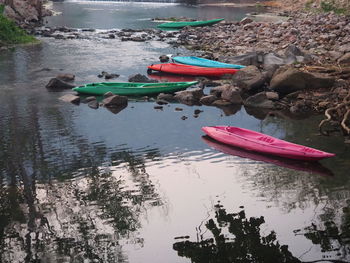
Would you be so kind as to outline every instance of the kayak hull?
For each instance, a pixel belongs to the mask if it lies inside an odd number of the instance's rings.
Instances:
[[[196,27],[209,26],[220,22],[224,20],[224,18],[219,18],[221,19],[216,19],[201,21],[189,21],[177,22],[173,22],[163,23],[157,26],[158,28],[165,29],[179,29],[183,28],[187,26]]]
[[[103,95],[108,92],[111,92],[116,95],[133,96],[141,96],[152,95],[162,93],[173,93],[177,91],[184,90],[189,87],[198,83],[196,80],[191,82],[177,82],[155,83],[123,83],[121,82],[117,83],[109,82],[95,83],[85,84],[85,85],[73,88],[73,90],[81,94],[94,95]]]
[[[176,56],[178,57],[172,57],[172,60],[178,63],[195,66],[206,67],[222,68],[226,68],[241,69],[246,67],[242,65],[224,63],[216,61],[203,58],[195,57],[194,56],[182,57]]]
[[[169,73],[176,74],[186,75],[197,76],[222,77],[221,76],[228,74],[235,74],[237,71],[237,69],[221,68],[215,68],[201,67],[181,64],[171,63],[166,63],[162,64],[157,64],[149,66],[147,68],[156,71]]]
[[[261,162],[270,163],[278,166],[283,167],[290,169],[326,176],[334,176],[333,172],[318,162],[306,162],[302,160],[297,160],[275,156],[270,155],[266,155],[261,153],[250,151],[230,145],[219,142],[213,139],[206,135],[201,138],[208,146],[226,154],[234,156],[237,156],[241,158],[245,158]]]
[[[207,135],[220,142],[248,150],[287,158],[310,161],[315,161],[335,156],[335,154],[324,152],[319,150],[278,139],[261,133],[241,128],[229,126],[214,126],[212,127],[203,127],[202,129]]]

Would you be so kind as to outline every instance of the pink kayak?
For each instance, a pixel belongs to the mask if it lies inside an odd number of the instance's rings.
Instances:
[[[205,143],[211,147],[219,151],[229,155],[236,156],[262,162],[269,163],[282,167],[314,174],[318,174],[324,176],[332,176],[334,175],[332,171],[325,167],[320,163],[316,161],[314,162],[305,161],[286,158],[268,155],[251,151],[248,151],[244,149],[236,147],[226,144],[224,144],[213,139],[208,136],[203,136],[202,138]]]
[[[227,126],[214,126],[212,127],[203,127],[202,129],[206,134],[214,139],[223,143],[249,150],[293,159],[306,160],[310,160],[314,161],[335,156],[335,154],[324,152],[319,150],[285,141],[260,133],[242,128]]]

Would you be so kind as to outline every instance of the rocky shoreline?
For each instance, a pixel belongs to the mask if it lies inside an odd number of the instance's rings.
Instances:
[[[77,29],[63,27],[53,28],[45,27],[33,28],[31,33],[37,35],[59,39],[90,39],[99,38],[141,42],[148,41],[164,41],[174,46],[183,46],[204,57],[229,63],[241,64],[248,66],[234,75],[223,80],[214,82],[209,80],[202,79],[202,88],[206,85],[210,87],[220,85],[211,90],[210,95],[190,90],[172,98],[189,105],[206,105],[229,108],[237,108],[243,105],[251,112],[262,111],[268,113],[282,111],[289,116],[300,118],[316,113],[326,113],[327,120],[320,125],[320,132],[327,135],[329,131],[324,131],[325,124],[330,123],[332,127],[342,131],[344,135],[349,135],[348,120],[350,116],[348,101],[350,97],[350,16],[338,15],[331,12],[321,14],[297,12],[288,14],[289,18],[276,22],[259,22],[247,17],[239,22],[224,22],[211,27],[195,28],[185,28],[179,31],[161,31],[157,29],[136,30],[132,29],[111,30]]]

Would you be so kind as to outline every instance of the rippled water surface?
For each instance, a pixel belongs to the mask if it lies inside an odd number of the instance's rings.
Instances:
[[[48,92],[45,87],[51,77],[63,72],[74,73],[78,84],[100,80],[97,76],[102,70],[120,74],[119,81],[126,81],[129,75],[138,73],[145,74],[147,65],[157,62],[159,55],[171,53],[191,54],[180,48],[175,49],[163,42],[122,42],[117,39],[59,40],[44,38],[40,45],[21,47],[0,53],[0,262],[33,262],[40,259],[44,262],[291,262],[336,259],[346,263],[350,260],[348,243],[350,214],[349,150],[339,135],[328,138],[318,136],[317,127],[322,116],[296,120],[281,114],[266,116],[265,112],[231,107],[222,109],[211,107],[174,104],[165,105],[163,110],[154,110],[155,102],[131,100],[128,106],[116,115],[104,108],[94,110],[82,103],[78,106],[60,101],[59,97],[69,92]],[[212,19],[210,8],[203,17],[201,8],[164,4],[67,2],[54,4],[55,9],[65,13],[48,19],[49,24],[81,28],[90,27],[94,28],[153,27],[153,22],[142,20],[150,17],[175,15],[180,10],[186,16]],[[204,137],[200,127],[211,125],[233,125],[258,131],[290,141],[336,153],[335,158],[312,164],[258,155],[223,145]],[[202,110],[198,118],[194,117],[194,109]],[[140,18],[131,27],[133,17]],[[238,20],[243,11],[236,10]],[[129,22],[121,21],[121,17],[127,17]]]

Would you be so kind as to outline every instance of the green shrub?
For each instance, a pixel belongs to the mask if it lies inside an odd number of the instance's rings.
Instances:
[[[35,42],[37,41],[34,37],[29,35],[22,29],[18,27],[15,23],[4,16],[3,17],[4,6],[0,4],[0,46],[2,45],[21,44]]]
[[[330,12],[332,11],[338,14],[346,13],[346,9],[342,8],[338,8],[335,3],[334,0],[330,0],[332,1],[322,1],[321,3],[321,7],[322,11],[326,12]]]

